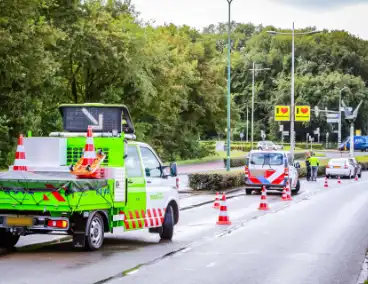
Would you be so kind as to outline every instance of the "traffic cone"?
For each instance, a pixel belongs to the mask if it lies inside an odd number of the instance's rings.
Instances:
[[[216,192],[216,196],[215,201],[213,205],[213,208],[218,209],[220,209],[220,199],[219,194],[220,193]]]
[[[340,184],[341,184],[340,176],[338,176],[338,180],[337,183]]]
[[[355,177],[355,181],[358,181],[358,175],[356,173]]]
[[[286,184],[283,189],[282,196],[282,201],[288,201],[287,195],[287,191]]]
[[[328,179],[329,178],[325,177],[324,187],[327,188],[328,188]]]
[[[83,166],[92,165],[94,162],[96,158],[96,154],[93,140],[92,127],[90,126],[88,126],[87,138],[84,150],[82,165]]]
[[[26,161],[25,150],[23,142],[23,136],[24,135],[20,134],[18,141],[17,149],[16,150],[15,159],[13,167],[13,171],[28,171],[28,167],[25,165],[27,164]]]
[[[218,220],[216,224],[219,225],[231,225],[231,222],[228,215],[227,216],[227,212],[226,197],[224,192],[222,196],[220,211],[219,212]]]
[[[258,209],[261,210],[269,210],[269,207],[267,201],[267,195],[266,188],[264,185],[262,188],[261,199],[261,201]]]
[[[290,185],[288,180],[286,183],[286,187],[287,201],[291,201],[292,200],[291,193],[291,183]]]

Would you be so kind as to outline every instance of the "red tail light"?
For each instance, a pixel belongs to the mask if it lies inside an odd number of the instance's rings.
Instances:
[[[330,165],[325,166],[328,168],[330,168]]]
[[[61,228],[67,228],[68,226],[68,222],[65,220],[48,220],[47,225],[48,227]]]
[[[345,164],[344,168],[347,169],[348,169],[348,165]]]

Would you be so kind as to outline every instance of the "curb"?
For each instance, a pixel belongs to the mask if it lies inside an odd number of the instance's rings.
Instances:
[[[210,204],[214,202],[214,199],[210,199],[212,200],[205,201],[198,203],[194,203],[188,206],[182,207],[181,206],[180,211],[184,211],[190,209],[191,209],[205,205]],[[236,188],[228,191],[224,191],[228,194],[234,193],[238,191],[240,191],[244,188]],[[234,195],[230,196],[225,197],[228,199],[242,195],[242,193]],[[215,195],[214,191],[213,193],[212,191],[211,194]]]

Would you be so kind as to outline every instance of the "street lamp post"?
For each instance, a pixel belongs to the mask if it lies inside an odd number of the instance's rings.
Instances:
[[[231,78],[230,74],[231,68],[231,4],[233,0],[227,0],[228,4],[228,67],[227,98],[227,157],[226,170],[230,172],[230,153],[231,149],[230,140],[230,130],[231,132],[230,125],[230,115],[231,95]]]
[[[249,115],[248,117],[249,109],[248,105],[247,103],[246,116],[246,121],[247,119],[246,128],[246,140],[247,144],[249,141],[248,137],[249,137],[248,133],[250,132],[248,131],[249,125],[249,118],[248,120]]]
[[[254,103],[255,97],[255,73],[256,71],[271,70],[271,68],[256,68],[255,66],[255,62],[253,62],[253,68],[249,70],[253,71],[252,72],[252,98],[251,117],[251,148],[253,151],[254,133],[254,107],[255,101]]]
[[[342,93],[345,89],[349,89],[346,86],[342,88],[339,93],[339,106],[338,111],[339,115],[338,130],[338,148],[341,143],[342,133],[342,122],[341,107]]]
[[[307,35],[319,33],[321,31],[311,31],[307,32],[295,33],[294,21],[292,27],[292,31],[291,33],[272,31],[266,31],[270,34],[276,35],[280,34],[283,35],[292,35],[292,57],[291,78],[291,107],[290,105],[291,110],[290,115],[291,113],[290,126],[290,140],[291,150],[290,150],[292,158],[294,159],[295,138],[294,125],[294,121],[295,119],[294,114],[295,110],[294,103],[295,98],[294,94],[295,82],[295,74],[294,70],[295,62],[295,35]]]

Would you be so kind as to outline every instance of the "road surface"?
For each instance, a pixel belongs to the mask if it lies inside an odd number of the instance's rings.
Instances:
[[[174,240],[170,242],[160,242],[157,235],[151,235],[146,232],[134,232],[112,236],[106,236],[106,244],[99,252],[77,252],[72,249],[69,241],[52,245],[27,246],[31,238],[25,237],[18,246],[17,251],[0,257],[0,284],[34,283],[41,284],[74,283],[78,284],[111,283],[137,283],[142,284],[189,283],[283,283],[327,283],[356,284],[364,258],[368,241],[368,178],[364,177],[359,181],[343,179],[340,186],[336,180],[330,180],[329,188],[323,188],[323,179],[316,182],[302,182],[302,191],[289,202],[281,202],[279,194],[269,194],[268,200],[272,210],[266,211],[258,211],[260,196],[234,195],[227,203],[232,226],[216,226],[218,211],[209,204],[182,211],[180,222],[176,229]]]

